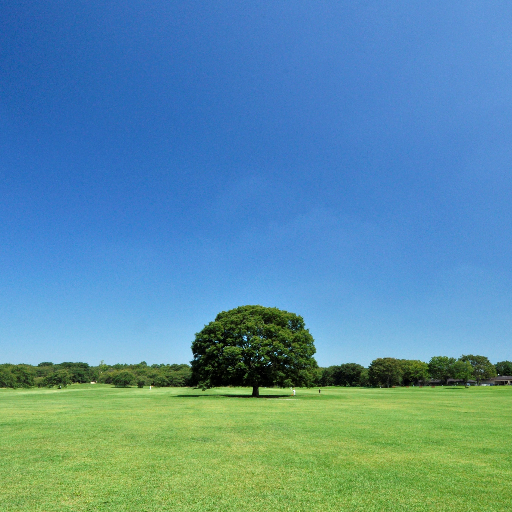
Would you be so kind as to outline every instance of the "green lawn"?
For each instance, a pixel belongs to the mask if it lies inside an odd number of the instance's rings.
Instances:
[[[328,388],[321,391],[298,389],[296,397],[291,399],[289,390],[259,390],[275,398],[243,398],[251,389],[218,389],[205,392],[182,388],[120,389],[99,385],[77,385],[61,390],[0,390],[0,511],[245,511],[501,511],[512,510],[512,388],[424,388],[380,389]]]

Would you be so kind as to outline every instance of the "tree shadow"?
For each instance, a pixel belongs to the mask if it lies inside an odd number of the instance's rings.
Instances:
[[[207,398],[220,398],[218,397],[227,398],[256,398],[256,399],[260,398],[270,399],[289,398],[293,395],[285,394],[287,395],[264,395],[262,394],[257,397],[253,397],[252,395],[248,394],[247,395],[223,394],[181,394],[177,395],[172,395],[172,397],[189,398],[196,398],[200,397]]]

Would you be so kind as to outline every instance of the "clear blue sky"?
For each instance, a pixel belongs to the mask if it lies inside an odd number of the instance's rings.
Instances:
[[[190,346],[195,334],[220,311],[247,304],[273,306],[301,314],[314,337],[320,366],[354,361],[366,365],[379,356],[428,360],[435,355],[483,354],[495,362],[512,358],[512,4],[508,1],[204,1],[0,0],[0,362],[36,364],[43,361],[183,363],[192,360]]]

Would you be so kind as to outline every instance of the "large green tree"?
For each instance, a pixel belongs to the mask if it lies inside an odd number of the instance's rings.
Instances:
[[[502,362],[497,362],[495,365],[496,370],[498,375],[503,376],[511,376],[512,374],[512,362],[510,361],[500,361]]]
[[[487,357],[478,355],[471,355],[462,355],[459,359],[460,361],[469,362],[473,368],[473,376],[477,382],[477,384],[480,384],[481,380],[488,379],[496,376],[497,374],[495,366],[491,363]]]
[[[334,365],[324,368],[322,368],[318,384],[321,386],[335,386],[335,380],[334,376],[335,372],[340,368]]]
[[[318,383],[322,386],[361,386],[361,377],[362,373],[365,369],[363,366],[356,363],[345,363],[343,364],[330,366],[322,369]],[[364,382],[367,382],[367,375],[365,375]]]
[[[432,379],[440,380],[446,383],[449,378],[454,378],[454,364],[456,361],[456,359],[452,357],[442,356],[435,356],[430,359],[428,365],[429,373]]]
[[[429,369],[428,364],[419,360],[401,360],[402,374],[402,383],[406,385],[422,383],[426,383],[429,378]]]
[[[91,381],[92,379],[91,369],[88,363],[78,362],[63,362],[58,365],[53,365],[59,369],[65,369],[69,372],[70,376],[72,382],[77,383],[86,383]]]
[[[313,337],[306,328],[302,317],[286,311],[257,305],[247,305],[220,313],[196,335],[192,348],[193,355],[192,368],[193,382],[204,389],[224,385],[249,386],[253,389],[252,396],[259,396],[259,386],[310,385],[315,377],[316,362],[313,357],[315,350]]]
[[[371,385],[388,387],[400,384],[403,373],[402,365],[400,360],[393,358],[378,358],[373,360],[369,367],[369,380]]]
[[[61,369],[47,375],[44,379],[44,385],[50,387],[57,386],[61,386],[65,387],[72,382],[70,374],[68,370],[64,369]]]
[[[136,379],[135,375],[131,371],[125,370],[121,370],[115,374],[112,378],[112,383],[117,387],[127,387],[134,383]]]
[[[339,370],[335,375],[336,385],[345,386],[359,386],[360,382],[361,372],[365,369],[362,365],[355,363],[344,363],[339,366]]]
[[[473,367],[469,361],[458,360],[453,363],[452,368],[452,378],[459,380],[463,380],[466,385],[473,375]]]

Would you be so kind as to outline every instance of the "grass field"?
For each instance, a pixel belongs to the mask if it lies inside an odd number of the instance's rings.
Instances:
[[[75,385],[62,390],[0,390],[0,511],[10,511],[309,511],[504,511],[512,509],[512,388],[418,388],[376,389],[328,388],[321,391],[298,389],[294,399],[287,390],[259,390],[272,398],[242,398],[250,389],[218,389],[205,392],[185,388],[120,389],[99,385]]]

